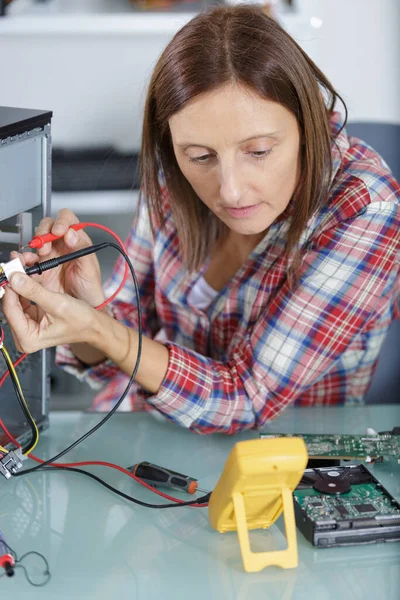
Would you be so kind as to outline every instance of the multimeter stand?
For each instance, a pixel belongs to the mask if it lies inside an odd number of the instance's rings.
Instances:
[[[259,571],[268,566],[275,565],[284,568],[292,568],[297,566],[298,562],[296,528],[292,493],[302,477],[308,458],[305,442],[300,438],[273,438],[244,441],[237,443],[229,455],[222,474],[210,498],[208,509],[210,524],[220,532],[237,530],[244,567],[247,572]],[[249,529],[269,528],[283,512],[287,543],[286,550],[253,553],[250,548]]]
[[[262,552],[255,553],[251,551],[248,526],[247,526],[245,501],[243,495],[239,493],[234,493],[232,498],[235,514],[240,547],[245,570],[249,572],[259,571],[268,566],[276,565],[285,568],[292,568],[298,565],[296,529],[292,491],[288,488],[282,488],[281,493],[286,537],[288,546],[286,550]]]

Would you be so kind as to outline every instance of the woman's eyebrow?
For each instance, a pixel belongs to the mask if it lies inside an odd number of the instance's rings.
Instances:
[[[244,139],[237,141],[238,144],[244,143],[248,141],[267,137],[276,138],[281,133],[278,131],[274,131],[272,132],[264,133],[253,135]],[[185,142],[177,142],[175,145],[179,147],[186,147],[184,148],[192,147],[209,148],[209,146],[200,142],[189,141]]]
[[[261,138],[268,137],[276,138],[280,133],[278,130],[277,131],[273,131],[271,132],[254,135],[251,136],[245,139],[238,141],[238,143],[242,143],[253,140],[253,139],[257,139]]]

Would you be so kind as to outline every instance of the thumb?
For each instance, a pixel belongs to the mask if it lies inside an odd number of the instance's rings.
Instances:
[[[17,272],[12,274],[10,279],[9,282],[13,290],[19,294],[23,295],[24,289],[25,287],[25,293],[29,287],[27,286],[28,282],[29,276],[19,272]]]
[[[54,296],[58,296],[58,294],[48,291],[39,283],[27,275],[16,271],[10,278],[10,285],[13,291],[14,291],[21,296],[34,302],[46,311],[49,312],[53,312],[55,306],[57,306],[57,300],[55,300]]]

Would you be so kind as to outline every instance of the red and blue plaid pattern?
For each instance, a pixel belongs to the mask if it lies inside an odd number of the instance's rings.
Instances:
[[[127,248],[139,281],[145,335],[156,339],[159,329],[165,330],[170,355],[167,373],[157,395],[151,395],[134,386],[121,407],[126,410],[157,410],[176,423],[202,433],[220,432],[233,433],[243,429],[259,427],[274,418],[289,405],[319,405],[361,402],[372,377],[381,345],[391,321],[398,316],[400,235],[400,187],[381,158],[366,144],[342,131],[332,147],[334,171],[329,205],[323,208],[310,220],[301,240],[303,256],[298,287],[293,291],[288,284],[285,245],[290,218],[276,221],[242,267],[205,311],[188,304],[189,292],[202,272],[190,274],[185,268],[178,247],[176,231],[170,211],[166,211],[166,227],[152,238],[146,208],[138,212],[127,242]],[[97,388],[104,386],[95,400],[94,409],[109,410],[122,394],[129,378],[110,361],[85,369],[67,346],[58,348],[57,360],[60,365]],[[137,312],[133,284],[129,281],[113,304],[115,317],[131,327],[137,326]],[[116,288],[122,277],[124,265],[120,258],[107,285],[107,293]],[[342,118],[335,112],[331,120],[332,131],[338,131]]]

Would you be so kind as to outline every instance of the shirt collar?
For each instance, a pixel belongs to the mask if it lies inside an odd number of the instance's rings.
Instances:
[[[345,155],[350,147],[350,142],[345,128],[341,129],[344,125],[344,118],[339,112],[332,112],[330,120],[330,129],[332,136],[332,176],[331,183],[333,182],[342,164]]]

